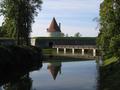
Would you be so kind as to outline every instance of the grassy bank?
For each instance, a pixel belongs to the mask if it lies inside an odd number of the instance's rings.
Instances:
[[[99,90],[120,90],[120,66],[119,59],[115,57],[110,57],[112,58],[107,59],[103,62],[103,66],[100,67],[100,86]]]

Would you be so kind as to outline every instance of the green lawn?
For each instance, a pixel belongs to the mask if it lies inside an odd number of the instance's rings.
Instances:
[[[108,59],[107,58],[104,62],[103,60],[103,66],[106,66],[118,61],[118,58],[116,57],[112,57]]]

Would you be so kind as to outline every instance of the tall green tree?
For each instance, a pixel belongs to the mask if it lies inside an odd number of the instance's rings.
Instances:
[[[5,18],[5,21],[3,25],[4,29],[7,29],[8,35],[10,37],[15,37],[16,40],[18,45],[30,45],[30,38],[31,26],[34,21],[34,18],[37,14],[37,9],[41,9],[41,7],[42,1],[40,0],[2,0],[1,3],[1,9],[0,11]]]
[[[3,30],[1,25],[0,28],[0,37],[6,37],[7,33],[6,35],[6,31]]]
[[[114,43],[116,43],[118,42],[118,39],[117,40],[114,38],[118,38],[119,34],[120,36],[120,2],[117,0],[105,0],[101,3],[100,8],[100,33],[99,33],[97,42],[99,47],[101,48],[106,55],[111,53],[111,50],[112,50],[112,53],[116,53],[118,52],[113,52],[112,46],[116,47],[114,46],[118,47],[117,44]],[[117,42],[114,42],[112,41],[114,40]],[[114,44],[113,46],[113,42]]]
[[[110,50],[113,54],[114,56],[119,57],[120,60],[120,33],[119,35],[115,35],[117,36],[112,37],[110,44]]]
[[[7,18],[8,19],[5,19],[4,23],[2,25],[2,31],[4,32],[4,36],[3,37],[11,38],[15,38],[16,37],[16,33],[15,28],[14,21]]]

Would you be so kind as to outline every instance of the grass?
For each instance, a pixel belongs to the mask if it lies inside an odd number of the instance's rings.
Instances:
[[[42,49],[43,54],[56,54],[56,49],[46,48],[47,49]]]
[[[103,60],[103,66],[106,66],[118,61],[118,58],[116,57],[112,57],[108,59],[107,58],[104,62]]]

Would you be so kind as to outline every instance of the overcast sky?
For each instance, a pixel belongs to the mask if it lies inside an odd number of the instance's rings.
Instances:
[[[99,10],[100,0],[43,0],[42,9],[39,13],[37,17],[35,19],[35,23],[33,25],[32,32],[31,36],[46,36],[46,28],[48,28],[50,23],[51,23],[52,18],[55,17],[58,23],[60,22],[61,24],[61,29],[63,33],[68,34],[71,36],[75,34],[76,32],[80,32],[82,35],[83,36],[90,36],[88,37],[97,36],[98,34],[98,30],[96,30],[97,24],[98,23],[92,20],[96,17],[99,17]],[[0,17],[0,26],[2,22],[3,17]]]

